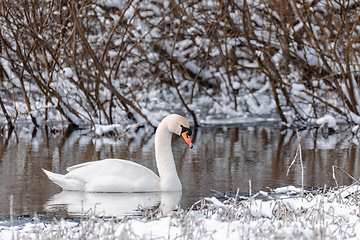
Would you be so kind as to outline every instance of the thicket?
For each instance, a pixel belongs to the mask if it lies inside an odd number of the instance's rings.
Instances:
[[[296,120],[304,122],[329,114],[340,116],[350,122],[360,123],[359,68],[359,40],[360,36],[359,5],[358,1],[342,0],[329,1],[325,0],[306,1],[294,0],[213,0],[209,1],[187,0],[182,1],[172,0],[157,1],[145,0],[115,1],[36,0],[0,0],[0,107],[8,124],[12,125],[22,117],[29,117],[36,126],[43,120],[63,118],[75,125],[86,123],[97,123],[110,124],[119,121],[126,116],[131,119],[148,121],[149,112],[159,109],[171,109],[175,102],[180,104],[192,117],[197,126],[199,117],[211,114],[213,106],[228,107],[237,112],[251,112],[251,103],[260,106],[267,98],[276,104],[276,110],[283,122]]]

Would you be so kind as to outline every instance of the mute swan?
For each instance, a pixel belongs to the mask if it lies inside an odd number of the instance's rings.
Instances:
[[[182,186],[177,173],[171,147],[171,138],[173,133],[181,135],[190,148],[193,147],[189,137],[192,132],[186,119],[181,116],[176,114],[172,114],[164,118],[160,123],[156,131],[155,138],[155,153],[159,177],[151,170],[139,164],[125,160],[117,159],[106,159],[98,161],[82,163],[67,168],[68,173],[65,175],[57,174],[43,169],[48,178],[65,190],[92,192],[143,192],[166,191],[182,191]]]

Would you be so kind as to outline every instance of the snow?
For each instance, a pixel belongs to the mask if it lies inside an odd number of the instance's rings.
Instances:
[[[72,78],[74,74],[73,73],[72,69],[69,67],[67,67],[63,69],[64,76],[68,78]]]
[[[331,128],[335,130],[337,129],[337,124],[336,119],[332,116],[328,114],[324,115],[326,116],[320,118],[316,120],[316,123],[321,127],[325,126],[326,123],[330,129]]]
[[[133,2],[126,8],[127,3],[119,0],[100,0],[89,7],[93,13],[92,31],[86,34],[90,45],[98,54],[98,49],[106,49],[103,64],[104,72],[118,92],[140,109],[152,125],[156,126],[164,112],[175,112],[190,116],[179,98],[178,93],[172,85],[164,82],[174,79],[185,102],[194,111],[199,123],[208,124],[219,121],[220,115],[226,123],[240,123],[260,117],[279,120],[272,89],[264,71],[258,68],[259,64],[243,46],[248,41],[242,34],[242,11],[230,7],[228,13],[234,25],[240,27],[235,37],[223,30],[229,27],[228,22],[217,18],[217,10],[207,12],[210,8],[217,7],[214,1],[201,1],[191,5],[181,4],[186,13],[180,18],[174,17],[170,11],[174,3],[167,0],[159,4],[148,1]],[[317,24],[305,22],[298,16],[294,15],[295,26],[287,22],[285,27],[290,30],[288,52],[284,50],[277,36],[284,36],[284,30],[269,22],[266,18],[283,20],[276,8],[268,12],[264,18],[262,11],[273,9],[264,2],[248,1],[255,36],[250,40],[253,45],[255,54],[262,61],[271,61],[279,72],[284,92],[288,93],[294,109],[288,108],[288,101],[278,89],[280,104],[288,121],[293,124],[300,116],[303,123],[314,123],[321,127],[327,126],[336,130],[339,122],[344,120],[360,124],[359,110],[360,98],[356,77],[360,67],[352,62],[348,66],[343,62],[337,62],[325,53],[322,59],[316,46],[332,49],[342,58],[341,44],[334,43],[324,44],[313,44],[303,31],[305,25],[313,30],[315,35],[321,40],[321,34],[338,35],[337,31],[326,26],[322,32]],[[1,91],[2,99],[10,117],[16,121],[24,119],[29,120],[29,113],[39,120],[39,124],[46,125],[45,112],[49,112],[46,117],[47,121],[60,122],[70,119],[80,126],[115,123],[125,126],[130,122],[123,120],[129,110],[133,114],[138,114],[131,108],[124,108],[117,98],[110,99],[110,90],[103,86],[96,90],[94,76],[99,75],[94,70],[92,57],[83,61],[84,46],[80,43],[75,46],[79,59],[70,65],[68,58],[74,46],[67,46],[65,42],[58,53],[44,52],[48,62],[53,61],[53,54],[61,56],[51,73],[41,68],[32,73],[22,67],[22,62],[14,55],[3,54],[0,58],[0,63],[6,74]],[[325,61],[333,71],[330,75],[342,75],[342,69],[349,69],[351,77],[345,81],[335,77],[327,85],[323,80],[329,77],[307,79],[301,69],[290,64],[286,73],[283,72],[284,56],[289,52],[307,65],[316,67],[320,73]],[[47,98],[42,95],[42,89],[31,80],[33,74],[49,84],[51,94]],[[4,21],[4,38],[10,44],[14,44],[13,37],[8,29],[16,29],[21,26]],[[35,37],[45,42],[51,42],[49,36],[58,28],[38,32]],[[320,1],[311,10],[321,19],[320,13],[325,12],[328,6],[326,2]],[[25,91],[29,93],[32,110],[28,109],[22,98],[21,83],[24,79]],[[209,34],[207,27],[210,22],[222,27],[216,29],[216,42]],[[173,64],[173,70],[169,72],[170,62],[165,60],[161,52],[166,52],[177,64]],[[116,22],[120,21],[127,22],[130,28],[123,32],[122,27],[115,30]],[[355,108],[350,108],[343,102],[344,98],[355,101]],[[34,60],[41,60],[29,53],[29,67],[33,68]],[[128,51],[117,67],[117,60],[122,51]],[[226,67],[224,63],[224,55],[235,65]],[[24,76],[20,79],[15,67],[23,70]],[[353,86],[354,99],[349,95],[348,86]],[[154,42],[159,42],[160,51],[154,51]],[[339,81],[340,90],[334,91],[335,81]],[[7,96],[5,92],[13,92],[21,97]],[[103,45],[111,35],[108,49]],[[0,120],[6,121],[4,114],[0,110]],[[137,123],[145,121],[142,117],[136,116]],[[53,14],[57,17],[61,13],[56,9]],[[79,12],[80,16],[87,20],[85,13]],[[72,28],[71,21],[69,21],[65,28]],[[108,121],[106,115],[111,113],[112,120]],[[68,7],[64,5],[62,11],[69,11]],[[58,108],[62,109],[66,117],[62,116]],[[82,84],[85,90],[80,89],[77,83]],[[291,7],[301,8],[301,4],[297,4]],[[331,104],[336,108],[329,107],[324,102]],[[341,110],[344,114],[339,114],[335,109]],[[46,13],[51,20],[52,13]],[[181,65],[181,71],[174,65]],[[308,81],[314,88],[307,86]],[[115,12],[112,7],[121,10]],[[359,59],[355,53],[354,59]],[[175,29],[170,31],[163,29]]]
[[[42,222],[35,216],[34,221],[10,225],[8,221],[0,221],[0,239],[45,239],[49,238],[64,239],[77,239],[81,238],[92,239],[215,239],[270,239],[274,238],[289,239],[315,239],[321,234],[322,238],[342,239],[347,238],[359,239],[360,235],[360,217],[358,213],[359,208],[358,197],[360,188],[359,184],[346,187],[342,187],[338,189],[329,189],[325,191],[313,192],[306,191],[303,197],[289,195],[299,193],[301,189],[291,186],[274,189],[273,193],[261,194],[270,196],[265,199],[244,198],[236,200],[232,197],[221,200],[215,197],[206,198],[193,205],[198,209],[185,210],[177,208],[176,210],[166,214],[155,212],[143,217],[127,217],[122,219],[108,218],[99,218],[95,216],[90,216],[79,222],[68,220],[54,220],[48,223]]]
[[[351,132],[352,130],[352,133],[357,135],[359,132],[359,125],[354,125],[356,126],[352,127]]]
[[[96,135],[101,136],[106,135],[104,134],[115,133],[118,135],[118,134],[123,132],[125,132],[120,129],[123,129],[123,126],[119,124],[103,125],[95,124],[93,128],[94,131]]]
[[[287,186],[285,187],[281,187],[274,190],[275,193],[280,194],[293,194],[300,193],[302,190],[293,186]]]

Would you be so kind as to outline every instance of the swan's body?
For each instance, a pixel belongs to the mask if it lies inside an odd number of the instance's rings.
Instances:
[[[177,173],[171,147],[171,137],[173,132],[183,137],[190,147],[192,147],[189,137],[191,130],[187,121],[183,117],[173,114],[161,120],[155,135],[155,152],[157,165],[160,177],[156,175],[153,171],[139,164],[125,160],[117,159],[107,159],[98,161],[82,163],[68,168],[66,175],[58,174],[42,169],[50,179],[65,190],[69,190],[91,192],[141,192],[164,191],[182,191],[182,186]]]

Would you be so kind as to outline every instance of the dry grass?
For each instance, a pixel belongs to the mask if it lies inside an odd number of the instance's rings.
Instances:
[[[222,195],[217,198],[206,198],[197,202],[189,209],[178,209],[166,217],[157,209],[153,211],[145,210],[143,217],[126,217],[122,219],[109,218],[105,219],[93,216],[86,216],[78,222],[74,222],[54,219],[51,223],[42,222],[35,218],[31,228],[25,227],[26,231],[14,228],[16,239],[156,239],[160,238],[171,239],[221,239],[218,237],[231,237],[263,239],[291,238],[302,239],[344,239],[358,236],[360,207],[359,203],[360,189],[358,185],[334,189],[321,189],[303,192],[305,196],[301,197],[301,188],[297,193],[293,192],[295,188],[289,188],[289,192],[281,194],[260,192],[256,194],[258,198],[237,196]],[[225,199],[222,203],[217,199]]]

